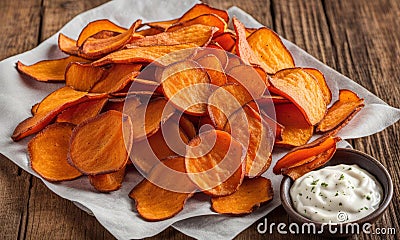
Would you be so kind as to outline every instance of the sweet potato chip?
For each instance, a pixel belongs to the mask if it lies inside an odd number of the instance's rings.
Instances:
[[[102,68],[93,66],[89,64],[84,64],[77,62],[71,62],[67,67],[65,71],[65,77],[66,85],[76,90],[81,91],[89,91],[93,86],[96,83],[103,77],[106,72],[106,70]]]
[[[171,117],[176,110],[169,104],[167,106],[167,101],[163,98],[158,98],[151,101],[147,104],[143,104],[139,106],[135,110],[131,109],[130,111],[123,111],[130,116],[132,120],[133,130],[133,138],[137,141],[156,133],[159,129],[161,124],[163,123]]]
[[[220,130],[211,130],[200,134],[190,141],[186,152],[185,165],[186,172],[189,174],[189,178],[205,193],[212,196],[223,196],[230,195],[238,189],[243,180],[245,171],[244,156],[245,155],[243,146],[228,133]]]
[[[212,54],[201,57],[195,61],[200,64],[206,71],[208,74],[210,78],[210,83],[219,86],[225,85],[227,82],[227,78],[224,72],[224,68],[219,60],[215,55]]]
[[[68,157],[69,162],[81,172],[85,174],[92,175],[104,174],[118,171],[126,165],[132,144],[132,124],[129,117],[120,112],[112,110],[91,118],[80,124],[73,131],[70,141],[70,147]]]
[[[188,118],[183,115],[179,118],[179,125],[180,127],[189,139],[193,139],[197,134],[197,133],[196,129],[194,125]]]
[[[91,99],[96,99],[105,97],[104,95],[98,94],[89,94],[85,92],[76,91],[69,87],[63,87],[51,93],[44,99],[40,103],[37,108],[34,116],[26,119],[17,125],[13,133],[12,138],[15,142],[25,137],[35,133],[41,130],[49,124],[60,112],[69,107],[79,103],[87,101]]]
[[[227,24],[229,22],[229,18],[228,13],[224,10],[213,8],[207,5],[208,4],[200,3],[202,4],[197,4],[186,12],[178,21],[181,22],[183,22],[197,17],[201,15],[208,14],[214,14],[218,16],[224,20]]]
[[[305,71],[313,76],[317,81],[323,94],[324,98],[325,101],[327,105],[331,102],[332,98],[332,94],[328,86],[323,73],[317,69],[311,68],[304,68]]]
[[[165,46],[184,44],[192,43],[198,46],[202,46],[209,42],[214,33],[218,30],[215,27],[198,24],[193,24],[195,25],[185,26],[172,32],[165,32],[150,36],[135,40],[126,46],[128,48],[137,47],[160,46],[160,45]]]
[[[139,75],[142,64],[114,64],[111,68],[107,70],[106,74],[103,75],[103,78],[98,81],[90,90],[90,92],[95,93],[113,93],[123,89],[127,84],[131,82]]]
[[[137,212],[145,219],[149,221],[157,221],[167,219],[172,217],[179,213],[183,208],[186,200],[192,196],[193,192],[186,193],[184,192],[178,192],[170,191],[167,189],[162,188],[152,183],[151,181],[145,179],[133,188],[129,195],[131,199],[135,200]],[[150,179],[154,176],[158,175],[159,177],[160,168],[164,166],[181,173],[185,172],[184,157],[175,157],[166,159],[159,163],[153,171],[157,173],[151,174]],[[174,175],[168,174],[162,174],[165,182],[178,183],[191,183],[184,174],[178,181]]]
[[[282,140],[276,141],[276,145],[279,146],[285,147],[300,146],[306,144],[310,140],[312,136],[314,131],[314,127],[308,123],[305,119],[303,115],[300,111],[294,104],[290,103],[284,104],[276,104],[275,107],[276,120],[285,127],[281,136]]]
[[[145,37],[147,36],[151,36],[157,34],[164,32],[163,31],[153,27],[150,27],[150,28],[142,30],[136,32],[137,35],[140,35]]]
[[[94,116],[98,115],[107,101],[107,98],[102,98],[104,99],[100,99],[88,101],[72,106],[66,109],[59,114],[56,119],[56,122],[67,122],[72,124],[77,125],[89,118],[96,117]]]
[[[236,38],[233,33],[227,32],[225,32],[219,35],[214,37],[213,40],[219,44],[223,49],[227,51],[231,51],[234,47],[236,42]]]
[[[112,37],[104,38],[94,38],[90,37],[86,39],[79,49],[80,54],[86,58],[95,59],[101,57],[105,55],[121,48],[130,40],[137,27],[139,27],[141,23],[141,20],[137,20],[129,29],[122,33],[118,35]]]
[[[212,198],[211,201],[213,210],[219,213],[226,214],[238,215],[247,214],[252,212],[262,204],[265,204],[273,199],[273,191],[272,186],[270,180],[262,177],[258,177],[260,178],[245,179],[242,184],[236,192],[228,196],[218,197]]]
[[[336,144],[329,149],[315,156],[309,157],[313,159],[311,160],[306,160],[310,162],[305,164],[295,167],[288,168],[283,170],[282,173],[283,174],[288,176],[294,180],[295,180],[300,177],[309,172],[322,166],[328,162],[333,156],[336,151]]]
[[[215,56],[219,61],[222,67],[222,69],[225,69],[228,62],[228,55],[224,49],[218,45],[216,45],[212,43],[211,43],[207,45],[207,47],[200,48],[196,53],[193,58],[195,60],[197,60],[209,55],[215,55]]]
[[[210,85],[210,80],[206,71],[197,63],[191,60],[187,60],[172,64],[165,68],[162,74],[162,86],[165,97],[177,108],[184,111],[188,114],[197,116],[204,115],[207,110],[207,100],[211,92]]]
[[[125,166],[116,172],[105,174],[94,175],[90,175],[88,176],[90,183],[94,188],[100,192],[110,192],[115,191],[121,188],[124,178],[126,171],[126,166]]]
[[[67,158],[70,137],[75,126],[67,123],[57,123],[50,125],[29,141],[28,148],[30,162],[32,169],[45,179],[49,181],[61,181],[74,179],[82,175],[79,171],[68,163]]]
[[[314,157],[334,147],[340,139],[341,138],[328,136],[316,140],[311,143],[295,148],[288,153],[277,162],[272,171],[276,174],[280,174],[286,169],[300,166],[310,162],[314,160]]]
[[[174,156],[184,155],[185,151],[185,147],[189,140],[187,136],[179,126],[177,120],[171,118],[163,124],[163,131],[161,128],[155,133],[146,139],[139,141],[135,141],[133,145],[134,150],[130,157],[136,168],[140,170],[145,173],[149,173],[152,168],[162,160],[169,157]],[[169,143],[167,145],[166,139]],[[170,148],[172,146],[174,150]],[[170,144],[175,143],[172,145]]]
[[[104,112],[111,110],[120,111],[118,112],[123,112],[125,102],[125,98],[110,98],[105,105],[102,110]],[[131,109],[136,109],[141,103],[139,99],[134,97],[130,96],[129,102],[129,106],[126,107],[129,107]]]
[[[70,56],[65,58],[52,60],[46,60],[38,62],[32,65],[25,65],[19,61],[17,63],[17,67],[18,71],[38,81],[45,82],[55,82],[64,81],[64,76],[66,68],[70,62],[87,62],[89,61],[80,57]]]
[[[138,47],[134,47],[113,52],[98,60],[92,63],[95,66],[101,66],[112,63],[132,63],[143,62],[148,63],[155,62],[165,66],[178,61],[185,59],[194,53],[198,45],[191,43],[187,44],[183,44],[168,46],[158,46]],[[167,55],[168,53],[168,57],[162,58],[163,56]],[[184,50],[186,51],[179,51]]]
[[[215,90],[210,96],[208,100],[208,114],[213,123],[212,125],[221,130],[223,129],[228,119],[235,111],[239,109],[247,103],[254,99],[252,97],[249,93],[244,87],[238,84],[234,83],[230,83],[220,87]]]
[[[229,120],[223,130],[232,134],[232,137],[239,141],[247,150],[246,155],[246,161],[245,176],[252,178],[260,175],[267,170],[271,163],[271,154],[273,147],[273,136],[271,130],[273,126],[269,126],[261,117],[259,113],[247,105],[245,105],[242,110],[237,111],[229,117]],[[231,123],[234,123],[234,129],[232,132]]]
[[[61,51],[67,54],[71,55],[78,56],[78,52],[79,48],[76,44],[77,44],[75,40],[64,35],[65,34],[60,33],[58,39],[58,46]]]
[[[321,121],[326,112],[326,103],[322,92],[317,82],[313,76],[309,74],[301,68],[292,68],[290,69],[286,69],[276,72],[269,80],[271,85],[269,89],[272,92],[282,96],[288,99],[296,105],[305,117],[308,123],[314,125]]]
[[[247,39],[247,41],[252,50],[255,55],[263,64],[259,65],[269,74],[273,74],[278,71],[287,68],[292,68],[295,66],[293,57],[292,56],[283,43],[278,35],[273,31],[265,27],[262,27],[250,35]]]
[[[166,29],[167,32],[171,32],[176,31],[184,27],[192,26],[193,25],[198,24],[211,27],[216,28],[215,35],[219,35],[223,33],[227,27],[227,23],[220,17],[216,15],[212,14],[204,14],[192,19],[183,22],[179,22],[172,25]]]
[[[337,130],[339,130],[347,124],[350,120],[364,105],[364,99],[358,97],[355,93],[351,91],[346,89],[342,89],[339,93],[339,98],[328,110],[326,115],[318,125],[316,130],[320,132],[327,132],[334,129],[341,128]]]
[[[255,98],[260,98],[264,93],[268,85],[267,80],[262,78],[259,73],[254,67],[242,64],[231,68],[227,71],[227,79],[228,83],[237,83],[245,87],[250,94]]]
[[[84,27],[80,34],[76,43],[76,46],[81,47],[87,39],[88,38],[101,31],[106,30],[112,31],[115,32],[122,33],[126,32],[127,29],[119,26],[106,19],[100,19],[102,20],[97,20],[89,23],[89,24]]]

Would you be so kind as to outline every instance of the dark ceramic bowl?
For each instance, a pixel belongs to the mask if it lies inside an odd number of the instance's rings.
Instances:
[[[321,223],[315,222],[301,215],[293,208],[290,193],[290,187],[292,186],[293,182],[290,177],[285,176],[282,180],[280,188],[280,195],[282,204],[284,208],[289,216],[291,222],[299,224],[301,230],[302,225],[312,224],[315,228],[317,233],[330,237],[343,237],[364,232],[365,231],[372,231],[371,225],[378,219],[379,219],[387,208],[393,196],[393,184],[390,176],[386,169],[382,164],[372,157],[364,153],[357,150],[340,148],[336,152],[331,160],[325,165],[322,167],[343,164],[356,164],[367,171],[374,176],[381,185],[383,189],[383,197],[378,209],[377,209],[369,215],[361,219],[351,222],[341,223],[329,226]],[[305,234],[309,234],[307,231]]]

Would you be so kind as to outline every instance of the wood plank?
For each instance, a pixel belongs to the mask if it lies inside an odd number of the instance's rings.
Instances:
[[[7,158],[0,154],[0,214],[0,224],[1,228],[0,235],[0,239],[13,239],[24,238],[28,209],[28,205],[31,181],[32,176],[23,171]],[[40,0],[29,1],[22,5],[17,1],[0,1],[0,12],[3,12],[0,16],[0,31],[4,34],[0,41],[0,60],[8,57],[28,50],[36,46],[38,42],[38,37],[40,17]]]

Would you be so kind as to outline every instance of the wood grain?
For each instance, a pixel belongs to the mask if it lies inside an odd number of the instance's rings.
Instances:
[[[254,0],[250,1],[230,0],[215,1],[205,0],[212,6],[226,9],[235,5],[249,13],[262,23],[272,28],[278,33],[307,51],[318,59],[352,79],[372,92],[394,107],[400,108],[400,32],[396,29],[399,24],[400,3],[396,0],[387,0],[371,1],[367,0],[349,1],[325,0],[291,0],[287,1],[271,0]],[[78,209],[74,204],[55,195],[39,180],[22,171],[5,157],[0,156],[0,173],[0,238],[6,239],[115,239],[112,235],[99,224],[95,218]],[[18,1],[0,1],[1,21],[0,30],[6,37],[0,38],[0,59],[29,50],[56,32],[66,23],[78,14],[106,2],[108,0],[75,1],[68,0],[26,0],[23,5]],[[396,124],[377,134],[353,141],[354,147],[379,159],[388,169],[395,184],[395,196],[388,210],[381,220],[377,222],[376,227],[394,227],[400,232],[398,216],[400,215],[400,157],[400,123]],[[303,239],[323,239],[314,236],[280,235],[276,232],[262,235],[255,229],[262,219],[238,235],[237,239],[261,239],[265,238],[280,239],[298,238]],[[151,239],[188,239],[190,238],[172,228],[169,228]],[[266,216],[269,222],[281,222],[288,223],[288,217],[281,206]],[[351,239],[382,239],[379,235],[366,235],[362,234]],[[398,239],[394,236],[382,236],[386,239]]]

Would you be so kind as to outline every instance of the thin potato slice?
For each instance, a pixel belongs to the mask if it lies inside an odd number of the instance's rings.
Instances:
[[[276,120],[285,127],[281,136],[282,140],[276,141],[276,145],[284,147],[301,146],[305,144],[310,140],[312,136],[314,131],[314,127],[308,123],[305,119],[303,115],[300,111],[294,104],[290,103],[284,104],[276,104],[275,107]]]
[[[95,66],[101,66],[112,63],[134,63],[143,62],[148,63],[155,62],[164,66],[165,66],[180,60],[185,59],[194,53],[198,45],[193,43],[189,43],[187,44],[183,44],[168,46],[158,46],[138,47],[134,47],[113,52],[98,60],[92,63]],[[168,57],[162,58],[163,56],[167,55],[168,53]],[[186,51],[179,51],[184,50]]]
[[[236,83],[241,85],[245,87],[250,94],[255,98],[260,98],[264,94],[266,89],[268,85],[266,78],[263,78],[260,74],[254,67],[242,64],[241,65],[235,66],[231,68],[227,71],[227,79],[228,83]]]
[[[216,128],[222,130],[226,124],[229,116],[231,116],[235,111],[239,109],[247,103],[253,100],[252,96],[249,93],[243,86],[234,83],[230,83],[220,87],[215,90],[210,96],[208,100],[208,114],[213,123]]]
[[[364,105],[364,99],[358,97],[355,93],[351,91],[346,89],[342,89],[339,93],[339,98],[328,110],[326,115],[318,125],[316,130],[320,132],[327,132],[335,129],[339,130],[346,125],[357,112],[361,110]]]
[[[132,124],[129,117],[120,112],[111,110],[88,120],[78,125],[74,130],[71,137],[68,158],[69,162],[81,172],[90,175],[94,175],[110,173],[118,171],[126,165],[132,145]]]
[[[323,73],[317,69],[311,68],[304,68],[304,70],[313,76],[317,81],[323,94],[324,98],[325,101],[327,105],[331,102],[332,98],[332,94],[327,84],[325,77]]]
[[[80,47],[79,50],[82,56],[93,59],[94,58],[98,58],[121,48],[131,39],[134,32],[141,24],[141,20],[137,20],[130,28],[123,33],[112,37],[104,38],[87,38],[84,42]]]
[[[281,40],[279,36],[273,31],[265,27],[262,27],[250,35],[247,39],[247,41],[253,52],[256,56],[263,64],[259,65],[269,74],[273,74],[278,71],[287,68],[293,68],[295,65],[294,60],[292,56]]]
[[[334,147],[340,139],[341,138],[328,136],[327,137],[323,137],[316,140],[311,143],[295,148],[288,153],[277,162],[272,171],[276,174],[281,174],[286,169],[300,166],[310,162],[314,160],[314,157]]]
[[[233,33],[229,32],[225,32],[219,35],[214,37],[213,40],[219,44],[223,49],[229,52],[234,48],[236,42],[236,38]]]
[[[50,125],[29,141],[28,148],[30,162],[32,169],[45,179],[49,181],[59,181],[72,180],[82,175],[79,171],[68,163],[67,158],[70,137],[75,126],[67,123],[57,123]]]
[[[194,190],[188,193],[184,192],[178,192],[170,191],[167,189],[162,188],[152,183],[151,181],[145,179],[135,186],[129,194],[129,197],[135,201],[137,211],[140,215],[140,216],[149,221],[157,221],[167,219],[172,217],[179,213],[183,208],[186,201],[188,199],[193,195]],[[152,172],[156,172],[149,177],[151,180],[153,176],[160,175],[159,172],[164,172],[163,169],[159,170],[163,166],[181,173],[185,172],[184,157],[175,157],[166,159],[159,163]],[[167,174],[162,174],[165,182],[191,184],[188,178],[184,175],[184,178],[176,179],[175,175]]]
[[[333,156],[336,151],[336,145],[333,146],[333,147],[315,156],[309,157],[313,159],[308,162],[308,163],[295,167],[288,168],[283,170],[282,174],[286,175],[295,180],[300,177],[309,172],[322,166],[328,162]]]
[[[121,188],[125,175],[126,171],[126,166],[125,166],[116,172],[105,174],[94,175],[90,175],[88,176],[90,183],[94,188],[100,192],[110,192],[115,191]]]
[[[118,112],[123,112],[125,103],[125,98],[110,98],[105,105],[102,110],[104,112],[111,110],[120,111]],[[127,108],[135,110],[141,103],[139,99],[134,97],[130,96],[128,102],[129,100],[129,106],[128,104]]]
[[[57,122],[67,122],[72,124],[77,125],[89,118],[96,117],[94,116],[98,115],[107,101],[107,97],[102,99],[94,100],[81,103],[73,106],[66,109],[57,116],[56,121]]]
[[[174,24],[178,22],[179,19],[173,19],[171,20],[164,21],[152,22],[147,23],[143,24],[146,25],[150,27],[150,29],[156,29],[161,32],[163,32],[169,27]]]
[[[303,114],[308,123],[314,125],[321,121],[325,115],[327,106],[322,92],[317,82],[313,76],[309,74],[301,68],[293,68],[289,69],[286,69],[279,71],[272,76],[269,80],[271,84],[269,90],[288,99],[296,105]]]
[[[137,141],[156,133],[159,129],[162,123],[166,121],[174,114],[175,110],[169,103],[167,106],[167,101],[163,98],[158,98],[151,101],[147,104],[143,104],[139,106],[135,109],[125,109],[124,113],[129,115],[131,117],[133,126],[133,140]]]
[[[220,130],[210,130],[199,135],[190,141],[186,152],[185,165],[186,172],[189,174],[189,177],[195,185],[205,193],[212,196],[225,196],[234,193],[239,187],[243,180],[245,171],[244,156],[245,155],[243,146],[228,133]]]
[[[166,46],[184,44],[192,43],[198,46],[202,46],[210,41],[210,37],[215,33],[217,29],[215,27],[198,24],[193,24],[195,25],[185,26],[172,32],[165,32],[150,36],[139,39],[132,42],[125,47],[130,48],[135,47],[161,46],[159,45]]]
[[[251,107],[247,105],[245,105],[242,110],[237,111],[229,117],[229,120],[224,129],[224,131],[231,133],[233,137],[246,147],[246,158],[245,176],[252,178],[260,175],[268,169],[271,163],[271,154],[273,141],[268,139],[272,138],[269,131],[271,128],[261,117],[259,113]],[[239,126],[231,130],[231,123],[235,124],[232,126]]]
[[[211,93],[209,76],[205,70],[197,63],[191,60],[187,60],[172,64],[165,68],[162,74],[162,86],[165,97],[178,109],[184,111],[188,114],[198,116],[204,115],[207,110],[207,99]]]
[[[227,24],[229,22],[229,18],[228,14],[225,10],[221,10],[216,8],[213,8],[203,3],[199,3],[201,4],[197,4],[189,10],[177,21],[182,22],[183,22],[197,17],[206,14],[214,14],[218,16],[224,20]]]
[[[103,77],[106,71],[105,69],[93,66],[89,64],[84,64],[77,62],[71,62],[67,67],[65,71],[65,77],[66,85],[76,90],[81,91],[89,91],[93,86],[96,83]]]
[[[226,51],[221,47],[218,45],[214,43],[211,43],[207,45],[207,47],[200,48],[193,57],[194,60],[197,60],[205,56],[211,55],[215,55],[219,61],[223,69],[225,69],[228,62],[228,55]]]
[[[113,93],[117,92],[122,89],[131,82],[139,75],[142,64],[114,64],[111,68],[107,70],[106,74],[103,75],[103,78],[98,81],[90,90],[90,92],[95,93]]]
[[[75,44],[77,44],[75,40],[64,35],[65,34],[60,33],[58,39],[58,46],[61,51],[67,54],[71,55],[78,56],[79,52],[79,47]]]
[[[198,24],[211,27],[216,28],[215,35],[219,35],[223,33],[227,28],[227,23],[220,17],[216,15],[212,14],[204,14],[192,19],[183,22],[179,22],[174,24],[166,29],[167,32],[171,32],[176,31],[184,27],[192,26],[193,25]]]
[[[38,132],[48,125],[60,112],[67,108],[79,103],[94,99],[92,100],[102,98],[105,96],[100,94],[90,95],[86,92],[82,92],[76,91],[68,87],[63,87],[53,92],[46,97],[37,107],[36,112],[34,116],[26,119],[17,125],[13,133],[12,138],[14,141],[18,141],[25,137]]]
[[[227,214],[238,215],[247,214],[252,212],[262,204],[265,204],[273,199],[273,192],[272,185],[270,180],[262,177],[258,177],[260,178],[245,179],[242,184],[236,192],[228,196],[220,197],[216,197],[211,199],[212,209],[217,212],[223,214]]]
[[[83,28],[80,34],[76,43],[76,46],[80,47],[87,39],[88,38],[101,31],[106,30],[112,31],[115,32],[122,33],[126,32],[127,29],[119,26],[106,19],[102,19],[91,22]]]
[[[19,61],[17,63],[17,67],[18,71],[38,81],[45,82],[52,82],[57,81],[55,82],[65,81],[64,76],[66,68],[71,62],[87,62],[89,61],[80,57],[70,56],[65,58],[52,60],[46,60],[38,62],[32,65],[25,65]]]
[[[210,83],[219,86],[225,85],[227,82],[227,78],[224,72],[223,66],[222,65],[220,61],[215,55],[212,54],[201,57],[195,61],[200,64],[206,71],[208,74],[210,78]]]
[[[195,127],[193,123],[188,118],[183,115],[179,118],[179,125],[180,127],[189,139],[193,139],[197,134],[196,128]]]

